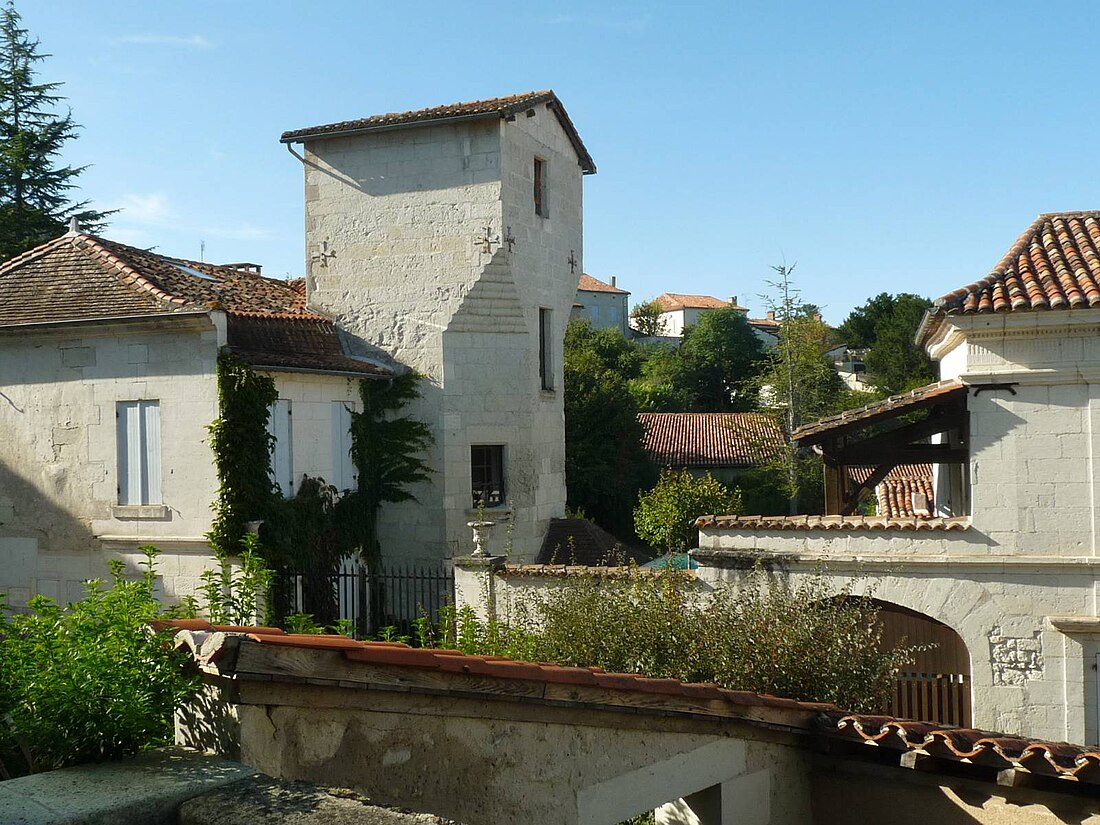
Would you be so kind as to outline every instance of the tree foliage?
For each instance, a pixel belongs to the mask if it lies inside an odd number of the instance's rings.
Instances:
[[[757,394],[752,384],[764,355],[763,345],[748,324],[744,313],[731,307],[708,311],[701,316],[698,322],[685,330],[679,353],[684,365],[683,373],[687,391],[691,395],[690,412],[732,412],[752,410],[756,407]]]
[[[615,578],[592,573],[571,576],[564,587],[515,596],[502,615],[480,623],[468,607],[433,627],[421,623],[421,643],[459,649],[468,654],[499,655],[539,662],[549,662],[693,682],[715,683],[723,687],[808,701],[831,702],[844,709],[861,712],[885,712],[899,671],[919,648],[886,647],[877,610],[871,598],[854,596],[851,589],[833,589],[822,578],[812,577],[793,585],[787,577],[756,569],[706,595],[698,592],[694,578],[680,571],[642,572]]]
[[[851,348],[869,348],[865,361],[869,381],[881,392],[887,395],[899,393],[934,381],[936,377],[935,366],[924,351],[914,343],[917,328],[931,303],[928,299],[909,293],[894,295],[881,293],[852,311],[838,330],[841,336]]]
[[[75,216],[86,227],[98,231],[106,214],[87,208],[88,201],[71,202],[70,196],[84,167],[60,166],[58,161],[65,144],[76,136],[78,128],[70,112],[58,114],[58,105],[65,99],[56,93],[62,84],[36,82],[36,66],[48,56],[40,52],[38,43],[21,24],[21,18],[10,0],[0,11],[0,260],[5,260],[63,233],[70,217]]]
[[[564,359],[564,388],[567,500],[570,507],[579,510],[613,533],[628,537],[632,528],[631,513],[639,490],[651,484],[656,472],[642,446],[643,429],[637,417],[637,405],[627,385],[627,377],[638,371],[640,363],[636,345],[628,341],[616,330],[595,330],[585,321],[573,321],[566,331]]]
[[[630,314],[631,320],[631,327],[640,335],[648,337],[655,337],[662,336],[667,334],[666,324],[661,317],[662,311],[655,299],[635,305]]]
[[[655,488],[641,495],[634,513],[636,531],[639,537],[654,547],[672,552],[681,552],[697,545],[699,532],[694,523],[700,515],[735,514],[740,513],[741,499],[738,490],[729,490],[709,474],[698,478],[686,470],[664,470]]]
[[[85,597],[65,609],[46,597],[34,596],[26,611],[9,615],[0,596],[0,721],[0,767],[12,774],[42,771],[79,763],[121,758],[172,741],[172,714],[176,704],[198,690],[198,676],[185,666],[191,661],[188,653],[172,650],[170,633],[152,631],[148,624],[161,612],[155,594],[154,548],[142,548],[147,554],[146,571],[139,581],[124,580],[121,560],[111,562],[113,583],[108,590],[100,579],[87,582]]]

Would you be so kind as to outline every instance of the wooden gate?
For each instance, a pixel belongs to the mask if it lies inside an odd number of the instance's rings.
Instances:
[[[887,712],[896,717],[963,727],[971,726],[970,685],[968,675],[960,673],[941,673],[901,672],[898,677],[895,693]]]

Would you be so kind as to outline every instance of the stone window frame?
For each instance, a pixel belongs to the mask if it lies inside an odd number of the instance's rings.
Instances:
[[[507,501],[505,479],[505,444],[472,444],[470,448],[471,488],[473,507],[489,509],[505,506]]]

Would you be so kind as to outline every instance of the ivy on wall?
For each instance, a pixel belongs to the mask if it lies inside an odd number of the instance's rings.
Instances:
[[[274,439],[268,429],[271,407],[278,398],[275,382],[270,376],[255,372],[251,367],[224,349],[218,356],[216,374],[220,415],[208,427],[219,483],[214,509],[215,515],[209,537],[215,553],[227,555],[236,554],[247,531],[247,522],[266,520],[273,515],[281,496],[272,478],[271,461]]]

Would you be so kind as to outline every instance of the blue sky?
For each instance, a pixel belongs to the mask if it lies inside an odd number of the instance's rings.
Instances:
[[[911,291],[934,297],[982,277],[1039,212],[1100,207],[1095,34],[1100,8],[1079,4],[1070,15],[1043,12],[1035,3],[732,2],[681,4],[614,3],[528,4],[328,2],[16,0],[25,24],[53,57],[41,65],[41,80],[60,80],[83,133],[68,149],[66,162],[92,165],[82,178],[82,194],[101,208],[121,208],[107,235],[169,254],[215,261],[256,260],[272,275],[303,274],[301,172],[277,139],[282,131],[331,121],[549,87],[558,92],[600,169],[585,184],[585,270],[605,280],[611,274],[640,301],[665,291],[737,296],[759,314],[773,263],[798,263],[794,274],[806,300],[822,305],[831,323],[878,291]]]

